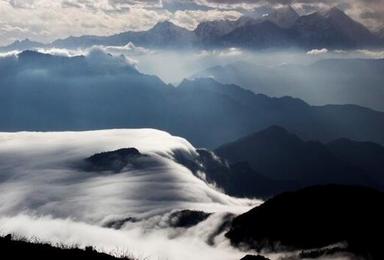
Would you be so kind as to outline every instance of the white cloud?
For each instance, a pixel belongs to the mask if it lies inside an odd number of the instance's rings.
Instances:
[[[357,52],[365,56],[365,57],[372,58],[380,59],[384,59],[384,50],[357,50]]]
[[[104,49],[107,53],[116,54],[114,53],[121,54],[122,54],[130,56],[136,56],[140,55],[153,54],[154,52],[155,51],[151,50],[141,47],[136,46],[131,42],[129,42],[129,43],[123,46],[100,46],[98,47]]]
[[[324,48],[322,49],[314,49],[307,52],[307,56],[308,55],[316,56],[326,54],[328,53],[328,49]]]
[[[240,213],[261,202],[255,200],[239,199],[230,197],[212,188],[175,160],[175,153],[181,154],[192,161],[198,156],[194,147],[183,138],[175,137],[161,131],[149,129],[136,130],[110,130],[85,132],[39,133],[32,132],[10,133],[0,133],[0,170],[3,174],[0,183],[2,194],[0,198],[0,234],[14,233],[30,239],[36,238],[44,242],[85,246],[92,245],[103,251],[110,252],[127,252],[146,259],[194,259],[197,251],[201,260],[220,259],[239,259],[244,253],[232,249],[222,235],[216,238],[216,245],[211,247],[206,244],[207,239],[222,222],[226,212]],[[137,169],[127,168],[118,174],[84,172],[75,165],[92,154],[135,146],[148,157],[142,158],[144,167]],[[193,209],[216,213],[208,219],[190,230],[168,228],[165,224],[171,210]],[[119,230],[108,229],[103,227],[106,222],[133,217],[144,220],[134,223],[128,223]]]
[[[224,57],[239,56],[243,54],[243,50],[238,48],[228,48],[224,49],[207,50],[203,50],[196,54],[197,56],[202,58],[207,57],[207,58],[212,57]]]
[[[16,56],[21,52],[17,51],[12,51],[8,52],[0,52],[0,58],[2,58],[12,56]]]

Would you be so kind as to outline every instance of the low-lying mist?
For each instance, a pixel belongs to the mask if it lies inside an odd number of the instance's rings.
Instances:
[[[338,50],[316,49],[308,51],[295,49],[281,50],[269,50],[253,51],[236,48],[205,50],[171,50],[147,49],[130,43],[124,46],[96,46],[91,48],[74,50],[62,49],[36,49],[40,52],[64,56],[88,55],[96,50],[111,54],[115,56],[124,56],[126,61],[135,66],[140,72],[157,76],[166,83],[170,83],[176,86],[186,78],[210,77],[222,83],[235,84],[258,93],[274,97],[290,96],[299,98],[312,105],[343,104],[355,104],[384,112],[384,106],[382,102],[384,95],[384,90],[381,83],[384,79],[384,50]],[[0,57],[7,55],[2,53]]]
[[[85,55],[94,49],[99,49],[116,56],[123,55],[135,62],[142,73],[151,74],[155,75],[161,78],[164,82],[176,84],[180,83],[183,79],[188,78],[197,73],[212,67],[221,65],[221,66],[233,63],[244,62],[259,66],[274,67],[284,65],[308,65],[324,59],[384,59],[384,50],[379,49],[371,50],[339,50],[317,49],[307,51],[299,49],[279,49],[261,50],[257,51],[238,48],[211,49],[209,50],[187,49],[148,49],[143,47],[135,46],[132,42],[124,46],[95,46],[91,48],[83,49],[63,49],[55,48],[49,49],[39,48],[35,49],[40,52],[55,55],[72,56],[81,55]],[[6,55],[3,52],[2,56]]]
[[[382,85],[384,78],[384,52],[380,50],[330,51],[326,49],[314,50],[308,52],[297,50],[251,51],[233,48],[223,50],[201,51],[188,51],[182,52],[170,51],[156,52],[149,55],[136,56],[138,69],[145,73],[158,75],[163,81],[176,85],[185,78],[209,77],[226,84],[235,84],[259,94],[263,94],[274,97],[290,96],[301,99],[312,105],[343,104],[355,104],[384,112],[384,106],[382,101],[384,97],[384,89]]]
[[[139,129],[135,130],[111,130],[84,132],[66,132],[44,133],[32,132],[0,133],[0,189],[2,193],[0,200],[0,228],[2,235],[10,233],[32,240],[83,247],[91,245],[102,251],[118,255],[134,256],[140,259],[194,259],[198,251],[200,259],[240,259],[243,253],[233,249],[223,235],[216,232],[231,213],[240,214],[261,202],[257,200],[231,198],[205,183],[175,159],[176,154],[193,161],[197,155],[195,148],[184,139],[172,136],[164,132],[150,129]],[[86,158],[96,153],[131,147],[135,147],[145,156],[140,168],[128,167],[117,173],[92,171],[87,171],[78,166]],[[212,214],[206,220],[191,228],[176,228],[170,226],[170,213],[183,209],[204,211]],[[118,228],[107,228],[109,223],[124,220]]]

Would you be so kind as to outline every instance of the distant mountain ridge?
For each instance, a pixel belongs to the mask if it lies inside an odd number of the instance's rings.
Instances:
[[[384,91],[382,83],[384,79],[384,59],[324,59],[307,65],[286,64],[277,66],[267,66],[249,62],[236,62],[225,65],[212,67],[191,76],[191,78],[212,78],[224,84],[235,84],[258,93],[276,97],[285,96],[290,96],[299,98],[310,104],[316,105],[333,104],[354,104],[370,108],[384,112]]]
[[[384,144],[384,113],[357,106],[347,105],[311,106],[299,99],[289,97],[273,98],[260,94],[255,94],[236,85],[225,85],[211,79],[186,80],[176,87],[166,84],[156,77],[143,74],[120,58],[111,56],[104,53],[93,52],[86,56],[80,56],[71,58],[26,51],[16,57],[12,56],[0,59],[0,131],[37,130],[44,131],[67,130],[83,130],[113,128],[152,128],[161,129],[186,138],[195,145],[201,147],[212,148],[274,125],[279,125],[307,140],[318,140],[326,142],[344,137],[355,140],[368,141]]]
[[[233,167],[234,174],[232,186],[235,182],[238,187],[246,187],[241,191],[250,196],[270,196],[285,191],[316,185],[328,184],[363,185],[383,190],[384,186],[383,168],[384,164],[384,146],[372,143],[353,141],[345,138],[326,143],[311,141],[304,141],[297,136],[278,126],[273,126],[266,129],[239,139],[234,142],[223,145],[215,150],[215,154],[225,162]],[[230,184],[227,189],[230,193],[234,189]],[[248,165],[248,168],[244,167],[240,168],[235,165]],[[208,171],[208,177],[211,172],[216,176],[215,171]]]
[[[140,46],[156,48],[206,48],[241,47],[253,49],[295,47],[308,49],[317,48],[345,48],[345,49],[383,46],[384,42],[380,37],[370,31],[363,25],[355,21],[337,8],[333,8],[325,12],[318,12],[300,17],[292,7],[271,10],[263,15],[247,14],[234,21],[223,20],[208,22],[203,22],[193,31],[177,26],[168,21],[160,22],[147,31],[130,31],[108,36],[88,36],[72,37],[58,40],[46,45],[33,43],[20,45],[16,42],[0,49],[4,51],[13,48],[24,50],[37,47],[83,48],[95,45],[103,45],[122,46],[130,42]]]
[[[323,184],[365,185],[380,189],[384,189],[384,178],[383,174],[384,162],[384,147],[375,143],[365,142],[358,142],[344,138],[327,143],[311,141],[304,141],[296,135],[289,132],[285,129],[277,126],[273,126],[266,129],[239,139],[236,141],[222,146],[214,151],[221,158],[231,164],[247,163],[254,171],[268,179],[276,182],[274,183],[270,182],[269,191],[275,194],[282,191],[281,186],[275,181],[286,182],[285,189],[292,189],[309,186]],[[246,179],[244,185],[248,185]],[[255,187],[254,191],[256,194],[257,190]]]

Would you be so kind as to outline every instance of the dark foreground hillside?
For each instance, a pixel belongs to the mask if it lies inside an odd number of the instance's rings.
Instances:
[[[344,245],[341,250],[346,250],[365,259],[383,259],[382,242],[382,235],[384,231],[384,214],[383,210],[384,202],[384,193],[369,188],[350,186],[329,185],[331,186],[320,186],[308,188],[294,192],[284,193],[269,200],[260,206],[234,219],[230,230],[226,235],[234,245],[248,246],[250,248],[258,250],[267,249],[274,251],[285,249],[296,251],[301,250],[317,249],[338,244]],[[321,249],[317,252],[314,251],[310,254],[321,254]]]
[[[128,258],[118,258],[102,253],[97,252],[90,247],[85,250],[72,248],[71,249],[54,247],[50,245],[46,244],[38,244],[30,243],[23,241],[14,241],[9,234],[8,236],[4,237],[0,237],[0,259],[37,259],[42,260],[49,259],[62,260],[76,259],[89,260],[118,260],[116,259],[124,260],[128,260]]]

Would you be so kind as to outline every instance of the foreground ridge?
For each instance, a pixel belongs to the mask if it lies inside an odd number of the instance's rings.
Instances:
[[[112,260],[129,260],[129,258],[119,258],[103,253],[98,252],[92,247],[87,247],[83,250],[78,248],[71,248],[55,247],[51,245],[47,244],[39,243],[34,243],[23,241],[17,241],[12,239],[12,235],[8,235],[4,237],[0,237],[0,247],[2,250],[1,255],[12,257],[12,259],[60,259],[73,259]]]

